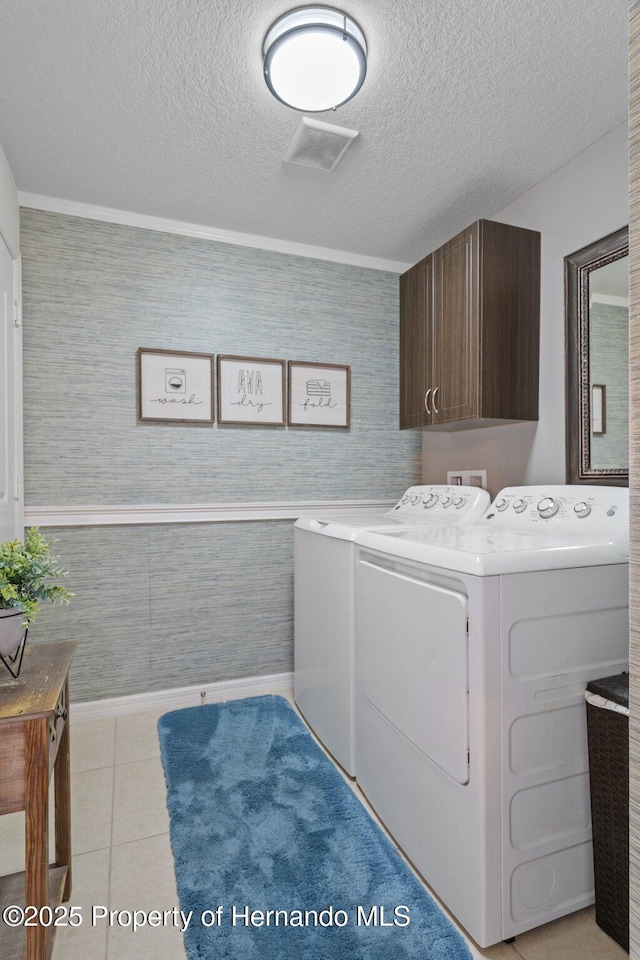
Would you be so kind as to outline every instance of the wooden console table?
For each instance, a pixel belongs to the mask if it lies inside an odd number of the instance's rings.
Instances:
[[[0,814],[25,810],[25,872],[0,877],[0,955],[3,960],[46,960],[51,955],[55,928],[51,925],[10,928],[1,918],[4,907],[14,905],[54,908],[71,895],[71,835],[68,700],[68,675],[76,645],[75,641],[27,645],[20,675],[16,680],[0,674]],[[49,780],[54,771],[55,799],[55,864],[49,865],[48,808]]]

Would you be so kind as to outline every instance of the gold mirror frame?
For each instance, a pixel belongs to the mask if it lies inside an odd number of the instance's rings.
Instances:
[[[566,483],[576,484],[587,483],[628,486],[629,469],[592,468],[591,463],[591,412],[589,350],[589,277],[591,272],[628,255],[629,249],[627,226],[565,257],[566,431]]]

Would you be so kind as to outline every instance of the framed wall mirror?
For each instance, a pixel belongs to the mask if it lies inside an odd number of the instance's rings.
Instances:
[[[567,483],[596,483],[608,485],[628,485],[629,445],[628,403],[629,399],[628,346],[629,312],[629,265],[628,226],[565,257],[566,387],[566,431]]]

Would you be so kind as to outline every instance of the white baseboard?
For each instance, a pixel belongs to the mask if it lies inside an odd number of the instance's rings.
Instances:
[[[71,704],[70,711],[73,722],[77,722],[156,711],[162,712],[203,703],[218,702],[246,697],[273,694],[291,695],[293,688],[293,673],[289,672],[199,685]]]

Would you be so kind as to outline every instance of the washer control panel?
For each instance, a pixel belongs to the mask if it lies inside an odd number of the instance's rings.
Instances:
[[[503,528],[518,530],[527,530],[548,528],[554,532],[597,537],[609,536],[612,540],[619,536],[628,535],[628,489],[621,487],[564,485],[506,487],[497,496],[480,522]]]
[[[477,521],[483,516],[490,504],[489,492],[481,488],[455,485],[424,485],[410,487],[394,507],[385,515],[404,520],[414,519],[418,522],[430,523],[434,521],[455,523]]]

